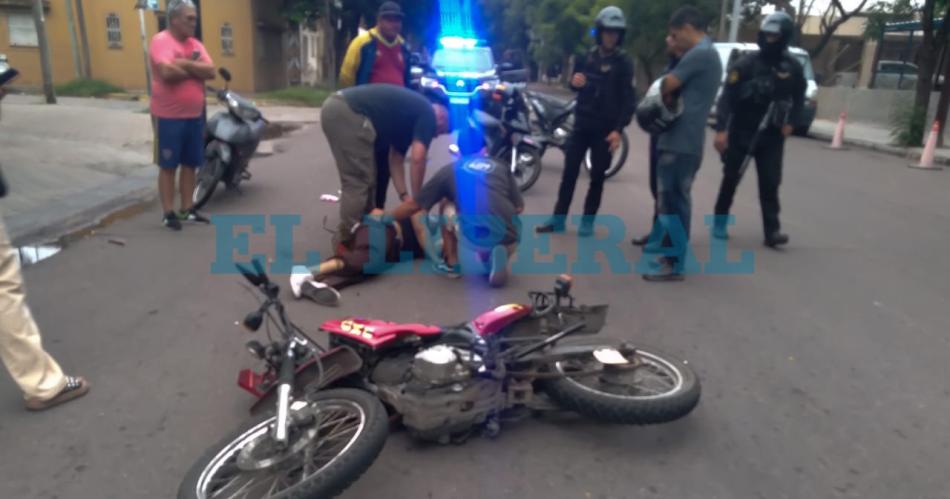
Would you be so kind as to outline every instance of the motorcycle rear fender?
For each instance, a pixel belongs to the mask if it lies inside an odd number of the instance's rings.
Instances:
[[[232,160],[232,152],[231,147],[227,144],[218,140],[213,140],[206,146],[206,158],[220,158],[224,164],[230,164]]]
[[[319,359],[323,367],[323,379],[321,385],[314,387],[309,385],[314,382],[319,374],[317,359],[312,359],[298,367],[295,377],[296,395],[304,391],[312,391],[331,386],[343,379],[360,372],[363,366],[363,360],[352,348],[341,346],[328,351],[320,355]],[[253,414],[262,409],[266,409],[268,404],[272,404],[277,391],[277,383],[273,380],[266,386],[245,386],[245,381],[260,380],[261,376],[248,369],[241,372],[239,379],[239,385],[260,399],[249,409]]]

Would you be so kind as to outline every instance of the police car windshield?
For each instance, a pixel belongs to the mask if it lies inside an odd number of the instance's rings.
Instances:
[[[491,50],[487,47],[476,47],[474,48],[444,48],[436,52],[433,59],[433,67],[438,70],[448,72],[467,72],[480,73],[494,70],[494,63]]]

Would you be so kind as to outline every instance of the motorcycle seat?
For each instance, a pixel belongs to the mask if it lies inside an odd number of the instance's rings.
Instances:
[[[542,93],[532,92],[528,94],[530,98],[535,99],[543,106],[543,110],[538,110],[549,116],[557,116],[569,111],[574,101],[572,100],[565,100],[557,97]]]

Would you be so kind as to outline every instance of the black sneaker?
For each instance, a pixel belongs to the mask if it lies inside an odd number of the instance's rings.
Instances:
[[[643,279],[649,282],[676,282],[683,281],[685,277],[676,267],[672,261],[668,258],[662,258],[651,265],[651,271],[642,275]]]
[[[165,214],[162,222],[164,226],[174,231],[181,231],[182,227],[178,215],[174,212],[169,212]]]
[[[544,224],[540,226],[536,227],[536,233],[560,233],[565,232],[565,226],[564,222],[558,221],[552,219]]]
[[[205,217],[196,211],[197,210],[192,209],[192,210],[180,212],[179,215],[179,219],[182,221],[193,223],[210,224],[210,220]]]

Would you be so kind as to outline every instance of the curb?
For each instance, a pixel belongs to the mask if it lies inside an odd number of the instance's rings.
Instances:
[[[916,161],[920,159],[921,153],[915,149],[911,149],[859,139],[851,138],[845,136],[844,143],[851,145],[884,153],[904,158],[912,161]],[[816,140],[830,141],[833,137],[833,133],[829,133],[822,131],[813,130],[809,132],[809,137]],[[944,165],[950,165],[950,156],[942,156],[938,155],[934,158],[936,163]]]
[[[70,196],[50,202],[37,212],[6,222],[11,242],[14,247],[58,241],[65,236],[96,226],[109,216],[124,209],[154,201],[158,196],[154,169],[144,167],[141,171],[106,184],[94,187]]]

